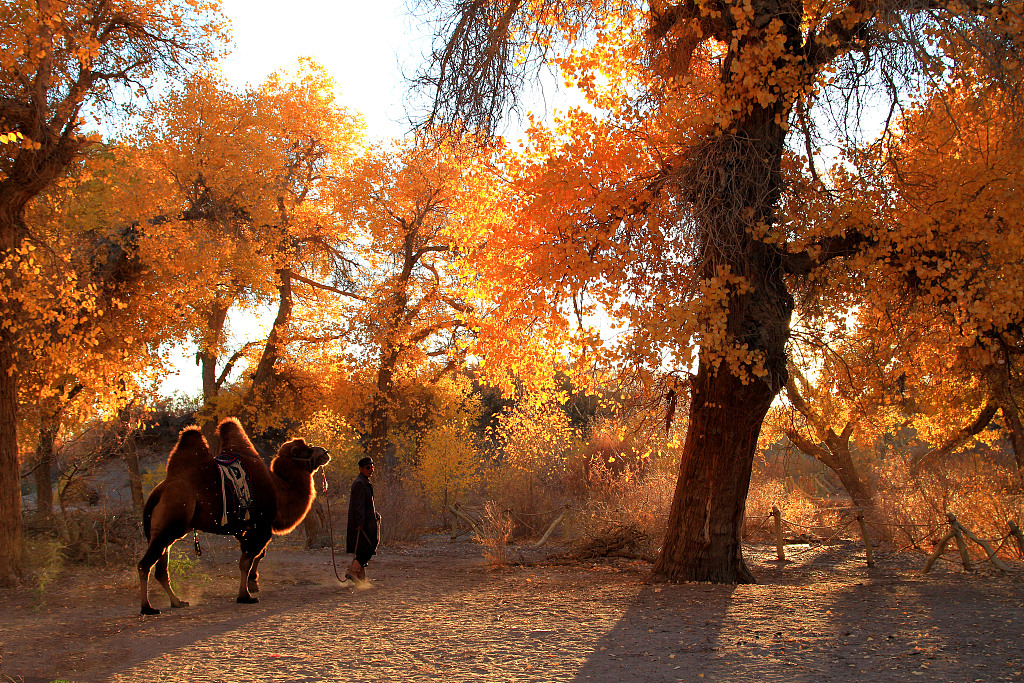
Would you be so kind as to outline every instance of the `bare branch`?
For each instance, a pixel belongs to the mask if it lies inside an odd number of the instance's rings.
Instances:
[[[368,297],[359,295],[339,289],[335,287],[314,281],[292,271],[291,277],[300,282],[319,289],[332,292],[341,295],[365,302],[369,301]]]

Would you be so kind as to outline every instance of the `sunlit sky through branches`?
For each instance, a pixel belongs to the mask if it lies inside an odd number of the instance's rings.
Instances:
[[[300,57],[309,56],[325,66],[337,82],[341,105],[363,113],[369,137],[380,139],[402,136],[409,129],[403,103],[407,85],[402,72],[412,70],[423,51],[425,37],[413,39],[423,32],[407,14],[404,0],[375,0],[368,2],[349,0],[294,0],[284,3],[261,0],[223,0],[223,12],[232,19],[233,51],[220,65],[228,81],[237,87],[260,84],[272,72],[295,65]],[[198,395],[201,391],[201,373],[194,360],[195,348],[192,344],[172,350],[174,371],[164,379],[159,390],[163,394]],[[229,318],[229,325],[236,337],[255,338],[265,333],[274,318],[270,311],[260,320],[245,314]]]
[[[430,46],[430,27],[409,14],[407,0],[293,0],[283,3],[260,0],[222,0],[223,13],[232,20],[233,49],[219,66],[226,78],[235,87],[257,86],[276,70],[295,66],[300,57],[310,57],[322,64],[336,81],[341,105],[364,115],[368,139],[385,140],[403,136],[411,129],[406,107],[409,84],[406,76],[413,76]],[[174,371],[163,379],[159,391],[164,395],[198,396],[201,392],[201,372],[195,361],[195,347],[192,343],[176,346],[171,352]],[[535,90],[524,92],[523,111],[533,110],[542,118],[551,116],[555,108],[583,102],[578,96],[568,95],[548,73],[541,76],[542,84]],[[229,314],[228,329],[237,346],[266,335],[276,311],[267,310],[260,317],[247,312]],[[515,140],[524,130],[526,117],[513,117],[504,133]],[[243,363],[233,371],[233,378],[245,370]]]

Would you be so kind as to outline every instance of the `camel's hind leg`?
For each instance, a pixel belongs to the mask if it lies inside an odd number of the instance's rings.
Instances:
[[[241,551],[241,557],[239,562],[240,574],[240,582],[239,591],[236,602],[247,604],[258,603],[259,599],[251,594],[249,590],[249,583],[251,575],[258,566],[259,560],[263,555],[271,537],[269,530],[265,531],[256,529],[250,529],[239,538]]]
[[[189,607],[189,603],[179,599],[172,589],[170,584],[168,570],[170,545],[157,560],[155,569],[154,576],[169,596],[172,609],[173,608]]]
[[[187,606],[187,604],[178,599],[171,589],[167,572],[169,547],[178,539],[171,534],[162,533],[154,535],[145,553],[138,563],[138,570],[140,582],[140,613],[144,615],[159,614],[159,610],[152,607],[149,601],[148,590],[148,580],[151,569],[156,565],[155,577],[171,598],[171,607],[178,607]]]
[[[151,569],[156,565],[156,578],[169,595],[172,607],[187,606],[174,593],[170,586],[167,570],[169,549],[175,541],[183,537],[191,526],[191,521],[195,507],[195,501],[186,484],[180,481],[165,480],[155,488],[147,500],[143,512],[143,527],[149,541],[148,548],[138,564],[140,583],[141,614],[158,614],[159,610],[151,606],[148,595],[148,579]]]

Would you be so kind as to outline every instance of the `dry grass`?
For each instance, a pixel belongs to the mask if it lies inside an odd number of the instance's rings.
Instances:
[[[672,477],[659,471],[640,478],[610,480],[603,486],[592,485],[586,498],[580,501],[572,511],[567,524],[574,555],[582,558],[606,555],[651,559],[657,554],[665,534],[667,518],[675,483]]]
[[[903,462],[893,462],[887,468],[878,497],[876,516],[885,527],[893,541],[903,547],[931,547],[948,529],[947,513],[953,513],[962,524],[980,537],[998,542],[1007,538],[1010,520],[1020,526],[1024,521],[1024,489],[1021,482],[1021,475],[1011,468],[969,460],[937,467],[913,475]],[[982,556],[980,548],[972,547],[972,551]]]
[[[549,524],[569,501],[562,483],[559,479],[514,467],[494,468],[483,481],[483,499],[493,501],[503,510],[508,510],[514,523],[511,539],[535,538],[543,534]]]
[[[422,491],[402,481],[382,478],[374,482],[374,502],[376,510],[381,516],[380,541],[384,544],[417,539],[425,530],[430,516],[430,506]]]
[[[903,459],[893,457],[876,466],[871,474],[878,483],[874,507],[864,510],[870,537],[895,549],[930,551],[949,528],[947,513],[952,513],[966,527],[995,546],[1005,541],[1000,554],[1005,557],[1017,557],[1015,543],[1008,539],[1010,520],[1019,525],[1024,521],[1024,491],[1019,474],[1011,467],[1000,466],[982,458],[966,458],[914,474]],[[770,513],[774,504],[782,510],[785,536],[826,539],[838,536],[860,540],[853,503],[844,497],[813,495],[816,488],[811,481],[784,479],[768,474],[768,467],[755,467],[748,496],[744,536],[748,540],[769,541],[775,533]],[[971,543],[970,551],[983,560],[985,551]]]
[[[501,567],[508,564],[508,542],[513,532],[514,522],[508,510],[504,509],[495,501],[487,501],[484,506],[480,521],[477,526],[474,535],[475,540],[481,544],[484,556],[490,566],[495,567]]]

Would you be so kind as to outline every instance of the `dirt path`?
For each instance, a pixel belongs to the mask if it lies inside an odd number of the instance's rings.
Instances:
[[[375,586],[360,592],[338,586],[326,551],[303,551],[292,542],[275,541],[263,567],[261,604],[249,606],[233,603],[236,566],[233,548],[203,539],[209,550],[199,563],[211,579],[180,590],[193,606],[171,611],[160,588],[153,586],[154,605],[165,611],[156,617],[139,617],[133,570],[80,573],[39,601],[26,592],[0,592],[0,673],[26,683],[54,681],[143,683],[169,680],[199,682],[248,681],[822,681],[1024,681],[1024,580],[981,570],[969,576],[949,563],[922,577],[920,555],[881,555],[878,566],[868,570],[853,544],[789,547],[792,563],[771,563],[774,549],[750,547],[746,555],[761,583],[753,586],[667,585],[648,582],[649,565],[623,559],[576,566],[542,566],[487,570],[475,545],[432,538],[423,545],[385,549],[369,570]]]

